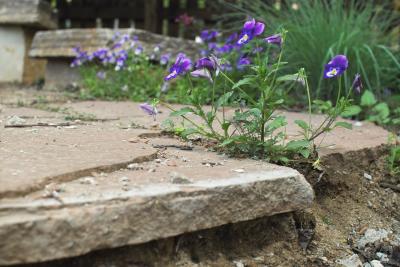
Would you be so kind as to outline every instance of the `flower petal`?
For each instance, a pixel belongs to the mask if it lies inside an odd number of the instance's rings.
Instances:
[[[243,30],[248,31],[252,31],[254,29],[256,22],[254,18],[253,19],[245,22],[243,28]]]
[[[213,80],[210,73],[207,69],[203,68],[201,69],[199,69],[191,72],[191,76],[199,78],[207,78],[212,84]]]
[[[253,32],[254,35],[257,36],[262,34],[264,30],[265,26],[265,24],[261,22],[257,22],[255,25]]]

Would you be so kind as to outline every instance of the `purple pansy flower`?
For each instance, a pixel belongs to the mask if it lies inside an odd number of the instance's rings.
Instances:
[[[169,61],[171,55],[169,53],[161,55],[160,60],[160,64],[163,65],[167,65]]]
[[[332,78],[338,76],[339,76],[344,73],[344,72],[348,67],[348,60],[346,56],[344,55],[337,55],[330,61],[325,65],[324,74],[324,78]]]
[[[196,62],[195,67],[197,69],[201,69],[205,68],[209,70],[214,70],[216,69],[216,65],[214,61],[207,57],[205,57],[200,59]]]
[[[253,36],[257,36],[262,34],[264,30],[265,26],[265,24],[261,22],[256,22],[255,19],[253,19],[249,21],[246,21],[243,27],[241,35],[240,34],[239,39],[237,42],[238,45],[242,45],[247,43],[255,37]]]
[[[188,58],[183,54],[179,54],[174,64],[171,66],[170,71],[170,73],[163,79],[166,81],[176,78],[178,75],[182,75],[189,71],[191,69],[192,65],[191,60]]]
[[[142,54],[143,50],[143,48],[140,44],[138,47],[137,46],[134,52],[135,55],[139,55]]]
[[[251,63],[250,59],[246,57],[241,57],[243,58],[240,58],[237,64],[237,69],[242,70],[248,65],[252,64]]]
[[[153,116],[154,120],[156,120],[156,116],[158,112],[157,111],[156,107],[153,106],[147,103],[142,103],[144,104],[140,104],[139,107],[147,114],[151,116]]]
[[[213,80],[210,72],[207,68],[202,68],[191,72],[191,76],[198,78],[204,78],[208,79],[212,84]]]
[[[361,93],[361,91],[363,88],[362,79],[361,81],[361,76],[358,72],[355,76],[352,86],[352,88],[358,92],[359,93]]]
[[[275,45],[281,46],[282,44],[282,38],[280,34],[276,34],[271,36],[270,36],[264,39],[267,43],[273,44],[277,44]]]

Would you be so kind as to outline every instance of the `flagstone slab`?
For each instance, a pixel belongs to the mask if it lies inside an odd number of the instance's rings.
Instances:
[[[320,154],[325,155],[335,153],[345,153],[351,151],[355,151],[366,148],[373,148],[387,143],[389,132],[381,127],[377,126],[370,122],[362,122],[340,119],[342,121],[347,121],[353,125],[353,130],[338,128],[324,136],[322,136],[316,140],[316,144],[321,144]],[[84,101],[84,102],[69,103],[62,106],[81,112],[89,112],[101,118],[109,118],[116,116],[122,119],[133,121],[140,125],[147,125],[151,124],[152,120],[150,116],[146,116],[140,109],[137,103],[127,102]],[[300,120],[309,121],[309,115],[305,113],[282,111],[278,112],[286,117],[288,122],[286,129],[289,139],[295,139],[300,138],[299,133],[299,128],[293,121]],[[169,116],[170,110],[162,106],[159,108],[158,121],[161,122]],[[317,115],[313,114],[311,118],[313,126],[317,125],[325,119],[325,115]],[[228,116],[233,114],[233,109],[227,108]],[[181,105],[172,105],[177,109],[184,107]]]
[[[95,123],[91,125],[85,125],[61,127],[1,128],[0,137],[1,143],[0,152],[0,197],[20,195],[42,187],[51,182],[58,182],[73,179],[78,175],[88,175],[92,172],[100,172],[110,169],[119,168],[133,162],[139,162],[155,157],[157,150],[146,144],[131,143],[126,140],[135,137],[144,131],[140,130],[121,130],[115,127],[105,127]]]
[[[82,255],[96,250],[137,244],[213,227],[306,208],[312,203],[314,195],[311,187],[301,174],[290,168],[248,159],[236,159],[210,152],[206,148],[159,135],[160,130],[154,130],[152,117],[144,114],[136,103],[124,102],[87,101],[77,103],[51,104],[59,113],[27,108],[0,107],[0,265],[31,263]],[[361,126],[355,126],[353,130],[337,129],[326,136],[322,145],[331,147],[322,149],[322,153],[341,153],[380,145],[386,142],[387,132],[379,127],[363,122]],[[65,109],[73,112],[93,115],[94,121],[73,121],[74,125],[65,127],[46,127],[4,128],[10,116],[20,116],[28,123],[45,121],[51,123],[63,121]],[[287,131],[291,139],[298,138],[298,129],[292,126],[295,119],[309,120],[307,114],[282,112],[288,119]],[[160,107],[157,123],[167,118],[170,110]],[[312,116],[313,123],[323,120],[323,116]]]
[[[64,183],[56,198],[44,198],[46,190],[38,190],[22,197],[4,198],[0,201],[0,265],[38,262],[81,255],[94,250],[137,244],[199,230],[305,208],[311,205],[313,198],[313,190],[301,174],[292,169],[254,160],[239,160],[205,151],[204,148],[194,147],[193,150],[182,150],[178,148],[170,148],[160,153],[158,159],[141,163],[130,169],[125,168],[103,175],[96,174],[81,177]],[[173,144],[180,145],[175,139],[168,140],[155,138],[151,140],[151,145]]]

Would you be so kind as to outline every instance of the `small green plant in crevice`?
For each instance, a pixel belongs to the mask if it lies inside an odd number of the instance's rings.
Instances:
[[[396,126],[400,126],[400,107],[390,107],[388,103],[378,101],[372,91],[367,90],[363,92],[360,101],[359,105],[351,105],[346,112],[341,115],[344,117],[357,117],[358,119],[367,120],[381,125]]]
[[[326,110],[326,119],[316,127],[312,122],[312,99],[306,71],[302,68],[292,75],[282,75],[282,68],[290,64],[282,61],[287,32],[282,28],[278,33],[263,39],[255,38],[264,32],[264,24],[253,19],[246,22],[236,44],[242,46],[249,51],[258,51],[261,46],[271,53],[256,56],[255,64],[247,64],[247,70],[238,80],[234,80],[222,69],[223,61],[214,55],[199,59],[196,63],[193,71],[191,61],[183,55],[178,56],[164,80],[169,81],[180,76],[184,76],[190,85],[187,92],[191,104],[178,110],[161,99],[149,104],[145,103],[140,106],[146,113],[155,117],[157,113],[156,106],[160,104],[165,106],[171,110],[171,116],[180,118],[185,124],[177,126],[172,120],[168,122],[174,132],[185,138],[192,135],[199,135],[217,142],[219,148],[237,156],[242,155],[269,160],[269,161],[286,163],[300,156],[307,158],[315,155],[317,147],[316,140],[322,135],[338,127],[351,128],[352,124],[335,120],[351,105],[350,91],[342,88],[342,75],[348,67],[348,61],[345,55],[338,55],[326,64],[323,72],[326,79],[338,81],[338,92],[335,104]],[[282,91],[300,86],[304,88],[308,99],[309,115],[308,121],[299,120],[295,122],[299,127],[300,135],[297,139],[289,140],[286,131],[287,120],[279,111],[285,104],[285,100],[282,96]],[[215,90],[215,85],[218,80],[223,80],[227,84],[221,97],[216,97]],[[203,88],[195,87],[193,78],[202,78],[209,81],[210,86]],[[352,87],[358,89],[361,85],[361,77],[357,76]],[[205,91],[211,98],[211,105],[207,106],[207,101],[205,97]],[[249,89],[253,91],[252,95],[248,94]]]
[[[389,150],[389,154],[387,158],[387,164],[390,175],[395,176],[396,176],[400,175],[400,148],[399,141],[400,141],[396,135],[397,134],[391,134],[389,137],[389,144],[390,148]]]

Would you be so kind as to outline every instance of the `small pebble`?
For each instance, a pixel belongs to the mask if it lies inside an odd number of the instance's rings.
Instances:
[[[129,182],[129,178],[125,176],[124,176],[119,179],[121,183],[122,182]]]
[[[185,176],[179,173],[175,172],[172,172],[170,173],[171,183],[176,184],[189,184],[193,182],[190,180]]]
[[[236,169],[232,171],[239,173],[243,173],[246,171],[243,169]]]
[[[130,170],[141,170],[144,168],[137,163],[132,163],[130,164],[126,167]]]
[[[372,176],[369,174],[364,172],[364,176],[363,174],[364,178],[366,178],[368,180],[372,180]]]

